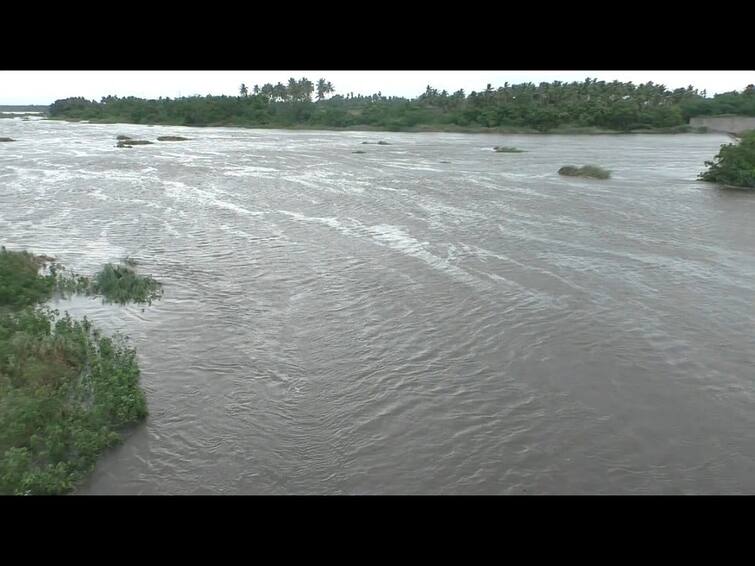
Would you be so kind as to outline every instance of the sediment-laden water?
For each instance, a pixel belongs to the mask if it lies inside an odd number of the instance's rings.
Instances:
[[[754,493],[755,476],[755,193],[726,190],[694,180],[727,137],[719,135],[537,136],[319,132],[78,124],[4,119],[0,134],[19,141],[0,145],[0,244],[50,255],[77,271],[88,272],[128,255],[164,284],[165,298],[149,307],[102,305],[97,299],[81,298],[56,304],[77,316],[87,315],[106,331],[127,333],[138,354],[151,417],[103,460],[79,494],[324,494]],[[608,181],[559,177],[555,171],[568,165],[596,164],[614,171]],[[115,149],[117,134],[154,141],[159,135],[184,135],[189,141]],[[494,145],[517,146],[527,153],[496,154]],[[392,145],[361,145],[381,139]]]

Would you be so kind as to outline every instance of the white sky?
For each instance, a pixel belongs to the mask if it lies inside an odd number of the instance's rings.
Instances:
[[[132,96],[151,98],[214,94],[237,95],[240,84],[245,82],[250,88],[255,84],[286,82],[290,76],[297,78],[306,77],[315,82],[321,76],[332,82],[338,94],[371,94],[381,91],[384,96],[416,97],[430,84],[434,88],[451,92],[463,88],[466,93],[483,90],[489,82],[495,88],[506,82],[513,84],[525,82],[581,81],[588,77],[609,81],[631,81],[636,84],[652,81],[672,89],[692,85],[700,90],[707,90],[708,96],[717,93],[742,89],[755,82],[755,70],[745,71],[404,71],[243,71],[0,71],[0,104],[48,104],[57,99],[75,96],[98,100],[105,95]]]

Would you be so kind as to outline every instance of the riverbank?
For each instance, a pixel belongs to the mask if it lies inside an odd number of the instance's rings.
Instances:
[[[283,130],[290,131],[396,132],[403,133],[455,133],[486,134],[530,135],[615,135],[638,134],[678,134],[695,133],[700,134],[709,133],[708,128],[685,125],[665,128],[639,129],[623,131],[589,127],[559,127],[544,132],[533,128],[511,127],[471,127],[451,125],[435,125],[394,128],[381,127],[368,125],[357,125],[342,127],[315,125],[299,125],[287,126],[283,125],[226,123],[220,122],[199,125],[195,124],[189,125],[182,123],[145,123],[119,120],[99,119],[83,120],[67,118],[49,117],[48,120],[76,123],[103,124],[131,124],[152,127],[157,126],[203,128],[217,127],[247,129]]]
[[[142,421],[147,417],[146,398],[139,384],[140,372],[135,353],[122,336],[104,337],[86,317],[79,321],[43,305],[61,286],[61,278],[52,258],[0,249],[0,495],[51,495],[68,493],[93,470],[97,460],[103,452],[121,441],[127,428]],[[133,288],[135,276],[131,276],[124,287]],[[111,271],[102,270],[112,280]],[[125,294],[120,288],[119,299]]]

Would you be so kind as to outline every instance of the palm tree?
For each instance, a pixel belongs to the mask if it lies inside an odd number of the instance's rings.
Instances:
[[[283,101],[293,95],[289,91],[286,86],[279,82],[273,88],[272,92],[273,98]]]
[[[327,87],[327,84],[324,78],[320,78],[317,82],[317,94],[316,94],[318,101],[323,100],[325,96],[325,92]]]
[[[302,78],[298,83],[300,100],[305,101],[311,101],[311,96],[314,91],[314,84],[306,78]]]
[[[287,90],[288,96],[291,100],[296,101],[300,98],[300,86],[298,81],[292,77],[288,80]]]
[[[271,83],[267,83],[261,87],[260,92],[263,95],[267,97],[268,101],[272,100],[275,95],[276,95],[275,88]]]

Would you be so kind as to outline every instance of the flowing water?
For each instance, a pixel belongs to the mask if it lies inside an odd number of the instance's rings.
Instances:
[[[89,297],[57,302],[55,307],[92,318],[105,331],[126,333],[137,350],[151,416],[103,459],[79,494],[358,494],[754,493],[755,485],[755,194],[698,182],[694,178],[728,137],[719,135],[543,136],[319,132],[78,124],[3,119],[0,134],[19,140],[0,145],[0,244],[54,256],[76,271],[89,272],[128,255],[164,284],[165,298],[149,307],[104,305]],[[555,171],[567,165],[597,164],[614,171],[608,181],[560,177]],[[191,141],[116,149],[116,134],[154,140],[159,135],[184,135]],[[527,153],[496,154],[493,145],[515,145]],[[381,139],[391,145],[361,145]]]

